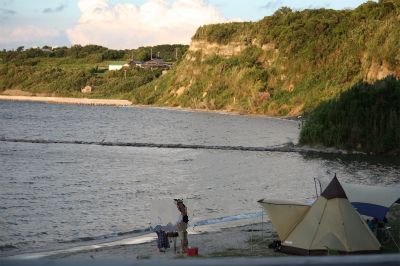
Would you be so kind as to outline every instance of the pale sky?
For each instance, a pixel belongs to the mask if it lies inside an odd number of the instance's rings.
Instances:
[[[313,8],[327,8],[336,9],[353,8],[367,1],[363,0],[304,0],[300,1],[280,0],[0,0],[0,49],[13,49],[19,46],[27,47],[48,45],[69,46],[75,44],[96,44],[117,49],[134,48],[147,45],[182,43],[189,44],[191,37],[199,26],[206,24],[233,21],[255,21],[272,14],[282,6],[287,6],[293,9],[298,10]]]

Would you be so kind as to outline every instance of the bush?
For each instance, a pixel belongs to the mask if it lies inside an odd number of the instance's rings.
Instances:
[[[321,144],[327,146],[357,150],[376,153],[400,152],[400,80],[393,77],[389,77],[372,84],[361,82],[342,94],[338,98],[325,102],[320,105],[310,114],[306,117],[306,121],[301,131],[300,138],[300,144]]]

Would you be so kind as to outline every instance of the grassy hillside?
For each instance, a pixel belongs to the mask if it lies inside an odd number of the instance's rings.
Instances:
[[[166,45],[154,47],[153,52],[168,62],[174,60],[176,48],[181,59],[168,74],[161,76],[160,71],[130,69],[125,80],[124,71],[106,72],[107,65],[115,61],[125,61],[130,58],[145,60],[150,58],[150,46],[131,50],[111,50],[97,45],[65,47],[54,49],[34,49],[10,51],[0,51],[0,91],[7,89],[19,89],[38,94],[50,94],[81,97],[80,89],[86,85],[95,85],[96,91],[89,97],[127,98],[136,103],[208,109],[228,110],[246,113],[257,113],[279,116],[296,115],[312,111],[322,102],[333,98],[360,81],[374,82],[389,75],[400,77],[400,0],[383,0],[364,4],[353,10],[333,10],[323,9],[298,11],[282,8],[273,15],[256,22],[216,24],[203,26],[194,34],[191,47],[179,45]]]
[[[183,61],[170,73],[130,93],[130,97],[137,103],[198,108],[233,110],[241,112],[257,113],[282,116],[289,115],[296,115],[312,110],[322,102],[336,96],[361,80],[371,82],[389,75],[400,76],[400,0],[383,0],[378,3],[368,2],[353,10],[344,10],[340,11],[324,9],[315,10],[293,11],[287,8],[280,9],[273,15],[256,22],[218,24],[204,26],[198,29],[193,38],[193,42]]]
[[[151,55],[151,48],[153,48],[153,53],[166,61],[175,62],[176,52],[181,59],[188,47],[183,45],[163,45],[152,47],[143,47],[132,50],[111,50],[104,47],[93,45],[83,46],[76,45],[69,48],[65,47],[53,49],[46,47],[25,50],[21,47],[14,51],[0,51],[0,92],[7,89],[17,89],[37,94],[80,97],[84,95],[80,93],[81,88],[87,85],[95,86],[94,93],[89,97],[126,98],[127,93],[161,76],[161,70],[154,70],[133,68],[126,71],[126,79],[124,71],[107,71],[109,64],[124,64],[131,58],[138,60],[149,60]]]
[[[301,131],[300,138],[300,143],[313,145],[317,144],[355,150],[377,153],[387,153],[400,154],[400,80],[393,77],[388,77],[373,84],[363,83],[358,83],[339,97],[323,103],[316,108],[308,117]]]

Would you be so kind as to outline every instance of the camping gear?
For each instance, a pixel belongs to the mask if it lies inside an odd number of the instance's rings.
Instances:
[[[177,209],[175,204],[172,199],[159,199],[152,201],[152,219],[151,224],[155,227],[151,227],[157,235],[157,246],[160,251],[164,251],[168,248],[170,248],[168,237],[172,238],[173,242],[174,250],[176,253],[176,249],[177,229],[175,223],[177,216]]]
[[[155,225],[155,228],[151,227],[157,234],[160,240],[161,245],[165,235],[163,233],[159,234],[158,232],[163,231],[166,235],[168,237],[172,238],[174,245],[174,252],[178,251],[177,250],[176,244],[178,236],[180,238],[181,248],[186,251],[186,246],[188,241],[187,238],[188,217],[187,214],[182,215],[177,207],[177,202],[183,203],[183,200],[169,199],[159,199],[155,200],[152,200],[152,209],[151,207],[152,215],[152,220],[150,223],[151,225]]]
[[[375,218],[381,221],[384,219],[391,206],[396,203],[400,203],[400,187],[398,186],[386,187],[355,184],[341,183],[342,186],[349,200],[354,207],[360,214]],[[317,179],[320,183],[322,188],[326,188],[329,183]]]
[[[198,256],[198,248],[196,247],[189,247],[187,250],[187,255],[190,256]]]
[[[178,232],[168,232],[167,235],[168,238],[169,236],[170,240],[171,238],[173,243],[174,249],[175,254],[177,251],[177,237],[179,236]]]
[[[167,235],[165,231],[161,230],[160,231],[156,231],[157,235],[157,246],[160,251],[164,251],[164,253],[167,248],[171,248],[170,247]]]
[[[335,176],[331,182],[326,188],[318,199],[310,206],[297,203],[283,204],[275,201],[261,200],[260,203],[267,211],[275,228],[279,228],[278,234],[281,238],[282,244],[281,250],[287,253],[303,255],[320,255],[327,254],[331,251],[342,253],[371,253],[380,251],[381,245],[357,212],[354,209],[348,200],[345,192]],[[292,214],[289,213],[290,208],[294,210]]]

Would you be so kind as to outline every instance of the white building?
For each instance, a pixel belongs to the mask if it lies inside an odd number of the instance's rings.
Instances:
[[[116,71],[120,70],[124,67],[129,67],[129,64],[125,64],[121,65],[109,65],[109,66],[108,70],[111,71]]]

